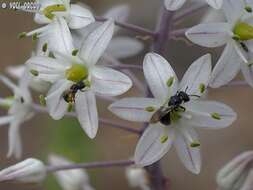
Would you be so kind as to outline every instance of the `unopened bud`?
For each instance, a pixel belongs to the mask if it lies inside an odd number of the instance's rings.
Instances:
[[[150,189],[148,185],[149,183],[147,175],[147,173],[143,168],[133,167],[128,167],[126,170],[126,178],[127,178],[129,183],[131,187],[135,188],[138,187],[144,190]]]
[[[252,189],[253,173],[252,163],[253,159],[253,151],[249,151],[244,153],[243,153],[236,157],[227,164],[218,172],[217,177],[217,183],[219,187],[219,188],[224,189],[232,190],[233,189]]]
[[[25,160],[0,171],[0,181],[15,180],[20,182],[29,183],[35,183],[43,181],[46,176],[46,168],[44,164],[39,160],[32,158],[30,158]]]

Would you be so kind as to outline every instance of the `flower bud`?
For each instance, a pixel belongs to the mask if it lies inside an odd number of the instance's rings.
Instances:
[[[62,188],[64,190],[94,190],[92,186],[90,184],[89,177],[85,170],[83,169],[77,169],[73,170],[61,171],[55,172],[55,176],[59,184]],[[55,155],[50,155],[49,158],[49,162],[52,166],[65,165],[69,165],[74,163],[62,157]]]
[[[16,180],[20,182],[29,183],[34,183],[43,181],[46,176],[46,168],[44,164],[39,160],[32,158],[30,158],[25,160],[0,171],[0,181],[12,180]]]
[[[222,168],[218,173],[217,176],[217,183],[220,189],[223,190],[232,190],[251,189],[253,182],[253,169],[252,165],[253,157],[253,151],[248,151],[244,153],[243,153],[236,157]]]
[[[150,189],[148,185],[149,182],[148,181],[147,175],[146,171],[142,168],[134,167],[128,167],[126,170],[126,176],[131,187],[135,188],[138,187],[142,189],[143,190],[148,190]]]

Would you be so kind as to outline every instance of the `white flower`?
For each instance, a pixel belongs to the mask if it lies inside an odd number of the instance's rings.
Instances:
[[[125,75],[113,69],[95,65],[106,48],[111,39],[113,34],[114,24],[112,21],[107,21],[91,33],[88,36],[83,43],[81,48],[77,55],[75,56],[68,55],[55,52],[55,59],[47,57],[39,56],[31,58],[27,62],[30,69],[37,77],[43,80],[54,83],[51,89],[50,89],[46,98],[47,102],[47,106],[50,114],[54,119],[61,119],[69,108],[75,105],[75,110],[80,123],[90,138],[94,138],[96,135],[98,127],[98,120],[95,94],[107,96],[115,96],[125,93],[132,85],[131,79]]]
[[[44,180],[46,176],[46,168],[44,164],[39,160],[32,158],[30,158],[25,160],[0,171],[0,181],[5,181],[14,180],[25,183],[36,183],[40,182]]]
[[[47,92],[49,90],[50,84],[50,83],[43,81],[35,77],[31,77],[31,79],[29,81],[29,86],[34,90],[38,92]],[[23,76],[24,73],[26,69],[26,65],[22,64],[24,65],[8,66],[6,70],[9,75],[14,78],[20,80]]]
[[[7,78],[3,76],[0,76],[0,81],[1,81],[8,87],[12,90],[14,95],[13,97],[5,98],[6,99],[0,98],[0,105],[4,107],[8,108],[8,115],[0,117],[0,125],[4,125],[9,124],[9,150],[7,155],[8,157],[15,156],[17,159],[21,157],[22,151],[22,146],[20,136],[20,132],[19,132],[21,124],[32,117],[33,115],[31,104],[32,104],[32,99],[28,88],[28,84],[29,78],[28,73],[24,74],[23,72],[23,77],[21,78],[18,87],[14,84]]]
[[[73,46],[67,47],[63,45],[68,44],[73,44],[71,43],[66,43],[65,40],[73,40],[69,36],[71,35],[69,29],[79,29],[84,27],[94,22],[95,20],[92,14],[89,9],[80,6],[75,4],[70,4],[70,0],[37,0],[37,4],[41,5],[40,9],[36,13],[34,19],[38,24],[48,24],[44,26],[27,33],[21,33],[21,37],[28,36],[33,36],[33,39],[39,39],[39,47],[41,50],[46,43],[48,47],[47,46],[46,54],[50,51],[54,51],[56,50],[60,52],[66,53],[66,50],[73,49]],[[39,53],[43,53],[42,51]]]
[[[114,37],[113,38],[108,46],[108,47],[105,52],[106,55],[118,59],[122,59],[130,57],[136,55],[141,52],[144,48],[144,45],[138,40],[130,37],[124,36],[119,35]],[[129,12],[130,12],[129,6],[122,4],[123,5],[114,6],[103,15],[104,19],[105,18],[116,20],[120,22],[126,22],[129,16]],[[73,31],[73,38],[75,47],[80,47],[81,45],[82,39],[83,39],[98,26],[98,22],[96,22],[82,29]],[[119,31],[119,27],[115,27],[114,33],[118,33]],[[106,63],[106,60],[102,60],[105,61]]]
[[[182,7],[186,1],[187,0],[165,0],[164,3],[165,1],[165,6],[168,10],[173,11],[174,11]],[[206,0],[207,3],[211,6],[216,9],[220,9],[222,7],[223,1],[224,0]]]
[[[190,29],[185,33],[188,39],[197,44],[206,47],[217,47],[221,46],[226,45],[224,50],[213,71],[210,81],[210,87],[216,88],[226,84],[232,80],[237,74],[241,70],[247,82],[253,87],[253,76],[252,71],[253,68],[251,63],[252,59],[252,44],[251,39],[253,39],[253,26],[251,26],[253,14],[246,12],[251,10],[251,5],[253,5],[253,1],[247,4],[240,0],[225,0],[224,3],[223,8],[227,21],[228,22],[210,23],[200,24]]]
[[[217,177],[217,182],[219,189],[220,190],[249,190],[252,188],[253,182],[253,170],[252,166],[253,156],[253,151],[248,151],[239,155],[232,160],[228,163],[218,172]]]
[[[149,183],[148,178],[148,176],[146,170],[142,168],[134,167],[127,167],[126,170],[126,176],[131,187],[135,188],[139,188],[138,187],[143,190],[150,190],[150,188],[148,184]]]
[[[90,24],[95,21],[95,20],[90,10],[84,7],[80,6],[76,4],[70,4],[70,0],[37,0],[37,2],[40,6],[40,10],[36,13],[34,19],[36,23],[41,24],[48,24],[52,22],[56,17],[61,17],[65,19],[67,21],[69,28],[74,29],[79,29],[84,27]]]
[[[196,133],[193,127],[200,128],[220,129],[229,126],[236,118],[236,113],[229,107],[221,103],[213,101],[203,101],[198,98],[205,92],[211,71],[211,60],[210,55],[205,55],[194,62],[189,68],[185,74],[180,84],[178,84],[177,77],[170,65],[164,58],[154,53],[150,53],[145,56],[143,69],[145,77],[151,91],[155,98],[125,98],[112,104],[109,108],[113,113],[122,118],[130,121],[143,122],[149,122],[149,125],[143,134],[137,145],[134,158],[137,165],[142,166],[147,166],[161,159],[168,151],[173,143],[180,159],[188,170],[196,174],[200,173],[201,163],[201,159],[199,149],[200,144]]]
[[[58,183],[59,183],[63,190],[94,190],[94,189],[90,184],[89,176],[88,176],[87,172],[83,169],[74,169],[76,170],[71,170],[55,172],[54,174],[57,179]],[[55,166],[64,165],[68,165],[73,164],[72,162],[62,157],[55,155],[50,155],[49,157],[49,161],[50,165]]]

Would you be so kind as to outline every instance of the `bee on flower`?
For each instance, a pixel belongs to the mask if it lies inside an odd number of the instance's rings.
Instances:
[[[227,105],[214,101],[205,101],[200,98],[207,89],[211,72],[211,59],[209,54],[203,56],[193,63],[186,72],[181,82],[179,83],[176,75],[169,63],[165,59],[159,55],[154,53],[150,53],[145,56],[143,67],[145,78],[152,93],[155,98],[124,98],[110,105],[109,110],[121,118],[131,121],[140,122],[148,122],[149,124],[142,135],[138,143],[135,151],[134,160],[138,166],[147,166],[152,164],[161,159],[169,150],[172,144],[175,146],[178,156],[187,169],[193,173],[198,174],[201,168],[200,143],[198,136],[194,128],[200,128],[219,129],[227,127],[232,124],[236,117],[236,113]]]

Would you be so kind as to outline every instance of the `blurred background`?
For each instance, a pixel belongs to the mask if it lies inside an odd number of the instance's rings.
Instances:
[[[235,109],[238,114],[238,119],[230,128],[215,131],[205,130],[199,130],[202,151],[203,163],[202,172],[197,176],[190,173],[183,167],[173,149],[163,159],[163,170],[170,179],[172,190],[191,189],[199,190],[206,189],[211,190],[216,189],[216,184],[215,179],[216,173],[221,166],[238,154],[253,147],[253,137],[252,139],[253,128],[251,116],[253,112],[253,92],[251,88],[245,85],[245,86],[224,87],[216,90],[209,90],[208,98],[226,103]],[[56,153],[76,162],[87,162],[107,160],[127,159],[131,157],[134,151],[137,140],[137,136],[127,132],[101,125],[97,136],[95,140],[89,140],[79,125],[76,119],[72,119],[66,118],[60,121],[54,121],[49,118],[47,114],[38,114],[32,120],[24,124],[21,129],[24,151],[23,159],[30,157],[34,157],[47,161],[47,156],[51,153]],[[0,34],[0,55],[1,75],[5,72],[6,66],[23,64],[30,56],[35,45],[29,38],[20,40],[17,39],[17,34],[24,31],[29,31],[39,27],[33,21],[33,15],[29,13],[0,9],[0,21],[1,25]],[[152,29],[156,27],[156,21],[162,1],[152,0],[85,0],[81,2],[89,5],[96,15],[100,15],[115,5],[126,4],[130,6],[131,12],[128,22]],[[197,58],[206,53],[212,53],[214,64],[220,53],[220,49],[206,49],[191,45],[182,38],[178,38],[168,42],[166,57],[175,69],[180,78],[189,65]],[[110,169],[93,169],[88,171],[91,177],[91,184],[97,189],[115,189],[126,190],[130,188],[125,177],[125,172],[124,168],[114,168]],[[0,183],[0,189],[17,190],[61,190],[52,176],[49,176],[44,184],[36,185],[27,185],[11,183]],[[18,161],[6,159],[6,154],[8,146],[7,126],[1,126],[0,131],[0,169]],[[113,119],[133,127],[138,128],[142,126],[135,123],[119,120],[108,111],[107,107],[111,102],[98,100],[99,115],[103,117]],[[200,11],[174,26],[174,29],[188,27],[198,23],[200,16],[206,12]],[[151,40],[142,41],[146,48],[140,55],[123,61],[133,64],[142,64],[143,56],[148,52]],[[0,96],[5,97],[11,93],[6,87],[0,84]],[[134,88],[123,96],[142,96]],[[136,34],[122,29],[121,33],[136,38]],[[143,80],[143,73],[136,73],[139,79]],[[0,0],[0,3],[9,2],[9,0]],[[1,115],[5,114],[5,110],[1,110]],[[238,76],[238,81],[242,76]],[[37,96],[33,99],[38,100]]]

